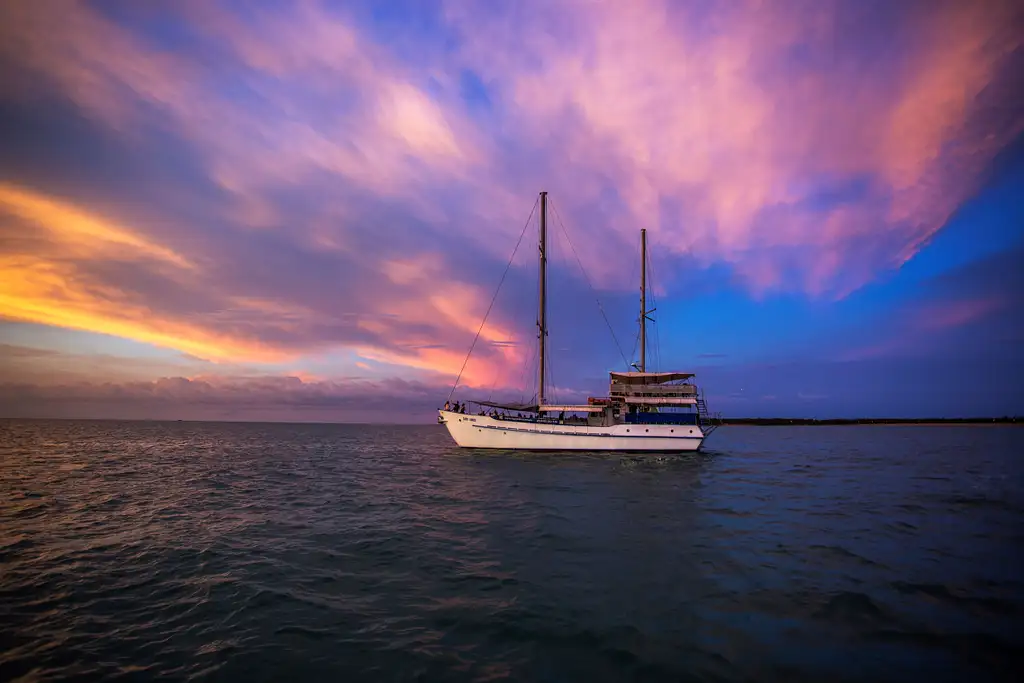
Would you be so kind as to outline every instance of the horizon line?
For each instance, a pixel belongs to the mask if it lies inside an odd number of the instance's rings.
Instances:
[[[1005,424],[1024,423],[1024,415],[912,418],[904,417],[813,418],[803,417],[733,417],[711,418],[710,421],[722,426],[742,426],[746,424],[758,426],[762,423],[773,423],[786,422],[795,426],[828,423],[847,424],[921,424]],[[224,424],[259,424],[314,425],[377,426],[421,426],[437,424],[432,421],[408,422],[366,422],[326,421],[221,419],[133,418],[101,417],[16,417],[0,416],[0,420],[11,421],[66,421],[121,422]]]

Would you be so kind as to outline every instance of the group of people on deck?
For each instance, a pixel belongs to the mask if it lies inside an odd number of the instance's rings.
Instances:
[[[465,414],[466,412],[465,405],[458,402],[457,401],[453,403],[446,401],[444,408],[445,411],[450,411],[452,412]]]
[[[504,413],[492,408],[490,412],[486,412],[481,409],[478,414],[480,416],[488,416],[497,419],[510,419],[514,418],[523,419],[527,417],[520,413],[513,415]],[[453,403],[447,400],[444,406],[444,410],[462,414],[466,414],[466,408],[465,404],[461,404],[457,401]]]
[[[497,409],[492,408],[488,413],[481,409],[478,414],[480,416],[487,416],[497,420],[506,419],[517,419],[522,420],[531,419],[537,421],[536,417],[531,418],[531,416],[520,413],[515,414],[502,412]],[[586,424],[587,418],[573,415],[567,417],[564,410],[559,415],[557,421],[560,424],[566,424],[579,423]],[[454,403],[447,401],[444,405],[444,410],[462,414],[466,414],[466,404],[461,404],[457,401]]]

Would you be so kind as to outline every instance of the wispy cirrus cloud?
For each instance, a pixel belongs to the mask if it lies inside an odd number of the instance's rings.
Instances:
[[[182,6],[169,18],[192,31],[188,51],[156,50],[147,38],[82,6],[56,16],[54,4],[16,6],[7,20],[22,31],[13,46],[24,62],[53,79],[88,111],[116,127],[157,111],[204,152],[210,175],[260,224],[283,218],[266,194],[289,186],[337,178],[379,196],[407,201],[433,221],[451,220],[435,193],[440,186],[468,190],[483,214],[513,231],[525,197],[537,192],[537,178],[509,157],[509,143],[534,149],[548,185],[563,186],[567,209],[583,224],[624,240],[640,225],[652,226],[665,247],[734,263],[755,288],[772,288],[795,271],[795,286],[817,291],[851,286],[909,257],[970,193],[993,154],[1024,129],[1021,112],[1007,111],[1001,83],[1015,47],[1020,15],[1012,2],[914,4],[888,9],[837,2],[796,5],[737,4],[719,8],[648,1],[623,6],[573,2],[547,3],[542,11],[522,12],[463,3],[445,4],[446,28],[458,43],[448,54],[427,43],[424,64],[403,63],[366,37],[352,15],[323,2],[258,10],[241,17],[213,3]],[[455,72],[466,69],[479,73],[496,100],[501,134],[473,119],[457,89]],[[610,217],[595,222],[587,206],[617,193]],[[893,24],[882,34],[876,26],[882,19]]]
[[[879,312],[872,321],[871,329],[859,330],[846,338],[847,349],[838,354],[841,361],[887,358],[935,357],[958,358],[975,355],[996,365],[1013,358],[1013,350],[1024,336],[1024,323],[1018,313],[1024,306],[1024,248],[1019,246],[928,279],[913,293],[890,310]]]
[[[467,381],[494,383],[503,365],[492,367],[494,358],[519,359],[520,349],[506,343],[515,333],[492,323],[478,328],[484,302],[473,284],[454,281],[437,255],[424,254],[414,258],[384,262],[355,292],[348,292],[340,313],[248,292],[236,282],[223,282],[209,263],[203,271],[178,254],[98,215],[89,214],[67,203],[20,188],[0,185],[0,215],[10,230],[4,241],[5,252],[0,259],[6,278],[0,288],[0,304],[5,318],[120,336],[222,362],[285,362],[328,347],[333,342],[350,346],[365,358],[446,374],[458,372],[465,352],[437,342],[455,336],[461,339],[480,331],[482,353],[467,368]]]
[[[483,296],[474,283],[462,282],[429,254],[409,256],[403,245],[380,240],[372,251],[365,248],[370,232],[397,237],[389,226],[370,223],[365,209],[393,197],[423,190],[422,182],[439,174],[465,175],[476,154],[471,143],[454,135],[459,122],[403,77],[403,69],[359,36],[348,23],[313,4],[241,18],[204,3],[174,18],[197,29],[194,52],[167,54],[84,4],[57,13],[57,6],[44,4],[6,8],[9,29],[20,34],[6,55],[25,70],[48,79],[93,119],[131,137],[165,126],[198,152],[207,183],[222,192],[212,224],[202,227],[175,225],[192,238],[167,233],[167,224],[149,215],[118,235],[131,235],[136,247],[162,238],[196,248],[204,269],[179,287],[196,298],[180,312],[181,325],[161,306],[164,298],[183,299],[163,291],[136,292],[156,315],[121,307],[113,299],[128,299],[141,282],[107,270],[110,310],[81,286],[60,293],[38,273],[64,269],[50,279],[67,283],[80,260],[72,253],[18,253],[17,279],[29,289],[4,312],[13,318],[118,334],[212,358],[275,362],[332,345],[348,345],[369,358],[453,375],[461,365],[465,334],[481,316]],[[283,279],[276,298],[233,263],[232,242],[247,239],[231,231],[252,228],[273,232],[295,253],[282,269],[263,273],[268,279]],[[357,273],[340,299],[311,307],[300,300],[310,292],[292,282],[307,252],[336,252],[326,263]],[[309,187],[322,187],[341,178],[361,206],[354,212],[332,200],[297,217],[288,214]],[[482,354],[466,370],[467,381],[492,381],[487,369],[488,341],[511,338],[509,331],[484,329]],[[85,215],[85,211],[35,191],[18,189],[19,195]],[[54,232],[62,217],[37,215],[34,228]],[[402,264],[429,263],[429,272],[411,276]],[[203,60],[216,54],[230,65],[220,71]],[[9,214],[20,208],[11,191],[4,198]],[[455,329],[459,351],[445,348]],[[234,80],[227,94],[217,86]],[[52,295],[46,312],[38,303]],[[422,301],[426,284],[435,293]],[[516,353],[494,348],[499,357]],[[268,257],[259,246],[254,258]],[[173,216],[173,207],[157,209]]]
[[[536,12],[482,10],[473,4],[451,3],[450,15],[466,44],[467,60],[510,106],[507,115],[572,169],[570,195],[578,212],[589,202],[612,214],[599,222],[628,235],[639,226],[653,227],[660,246],[691,253],[706,264],[724,259],[735,266],[753,289],[796,288],[811,292],[845,292],[909,258],[972,192],[991,157],[1024,129],[1024,112],[1013,105],[1007,70],[1020,43],[1021,14],[1013,2],[904,4],[890,8],[851,3],[736,3],[724,6],[649,1],[625,4],[553,3]],[[619,194],[613,205],[602,201],[609,191]]]
[[[81,163],[71,169],[55,162],[66,152],[39,143],[36,151],[55,161],[49,173],[21,180],[18,160],[0,165],[0,245],[5,277],[0,315],[11,319],[116,334],[222,363],[286,364],[344,349],[365,367],[405,368],[415,378],[454,377],[538,189],[549,189],[590,275],[608,289],[628,288],[637,228],[648,227],[660,254],[683,258],[694,268],[727,268],[752,296],[784,291],[809,296],[842,296],[909,259],[976,189],[993,157],[1024,130],[1024,116],[1015,100],[1022,14],[1014,2],[862,3],[588,3],[571,0],[510,6],[445,1],[432,16],[432,31],[409,31],[409,46],[385,43],[365,6],[314,1],[238,9],[218,2],[173,4],[9,3],[0,8],[0,104],[65,104],[116,143],[117,153],[102,162],[141,169],[135,182],[104,182]],[[516,320],[533,280],[517,271],[519,292],[494,310],[464,380],[478,386],[509,385],[531,351],[532,319]],[[170,188],[161,165],[168,158],[188,160]]]

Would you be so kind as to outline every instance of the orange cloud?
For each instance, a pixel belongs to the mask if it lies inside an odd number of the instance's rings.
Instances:
[[[543,188],[556,192],[571,228],[605,230],[613,239],[585,241],[581,255],[596,278],[625,284],[620,252],[644,225],[659,248],[692,255],[704,264],[732,262],[754,291],[795,285],[812,294],[847,292],[913,255],[971,193],[986,163],[1024,128],[1021,115],[994,127],[977,123],[999,104],[985,98],[1007,57],[1019,44],[1014,2],[944,3],[912,15],[892,38],[892,58],[851,60],[842,44],[850,19],[837,4],[738,3],[716,8],[708,17],[687,6],[652,0],[601,5],[566,0],[514,15],[522,30],[511,32],[503,11],[459,4],[445,6],[445,17],[462,39],[452,56],[428,55],[421,64],[404,64],[360,32],[353,21],[314,2],[251,12],[244,20],[210,3],[185,4],[177,10],[222,57],[239,68],[231,76],[253,96],[245,106],[202,84],[211,68],[187,53],[160,52],[85,5],[17,3],[3,9],[9,57],[54,80],[90,114],[122,130],[149,108],[158,107],[205,156],[209,176],[234,198],[221,208],[225,216],[263,227],[289,224],[289,213],[265,200],[271,190],[327,174],[380,196],[408,203],[423,220],[445,223],[451,214],[434,199],[431,189],[442,182],[463,187],[468,217],[490,219],[487,230],[467,230],[465,237],[489,252],[499,249],[494,232],[514,234],[528,198]],[[498,148],[467,113],[452,84],[461,67],[479,72],[507,106],[501,120],[509,135],[550,148],[538,175],[503,173]],[[840,205],[807,209],[819,180],[870,179],[856,211]],[[300,226],[310,243],[329,248],[346,245],[345,237],[321,225]],[[624,200],[595,222],[593,208],[612,187]],[[792,59],[801,49],[816,56],[806,66]],[[430,79],[446,87],[430,95],[422,84]]]
[[[218,360],[283,361],[314,349],[345,347],[374,360],[455,375],[491,295],[424,249],[472,249],[504,259],[538,190],[549,189],[593,281],[627,287],[639,227],[647,227],[656,250],[693,255],[701,264],[731,263],[755,293],[794,287],[812,295],[845,293],[912,255],[970,194],[985,165],[1024,125],[1017,109],[994,123],[1000,69],[1020,42],[1011,2],[941,4],[905,19],[883,60],[843,44],[845,11],[833,3],[729,3],[707,12],[654,0],[619,3],[545,2],[510,17],[502,7],[454,3],[445,6],[446,29],[458,34],[452,50],[428,49],[412,64],[370,39],[351,18],[312,2],[255,9],[242,17],[205,2],[138,9],[189,25],[193,50],[169,51],[88,4],[41,1],[0,4],[0,56],[20,77],[0,75],[4,98],[24,100],[53,90],[129,146],[153,131],[184,148],[202,183],[195,205],[145,208],[171,226],[189,223],[186,237],[139,224],[134,227],[45,193],[0,183],[0,209],[4,216],[0,313],[8,318],[115,334]],[[465,380],[474,384],[504,383],[526,360],[523,348],[499,343],[517,337],[497,310],[483,330]],[[471,111],[459,88],[462,72],[477,73],[492,95],[486,123]],[[331,301],[316,274],[331,270],[349,289]],[[159,281],[145,290],[122,272],[133,267]],[[261,268],[258,257],[280,258],[284,269]],[[400,241],[423,227],[422,242]]]
[[[439,255],[429,254],[385,262],[380,270],[396,289],[374,301],[374,315],[365,317],[352,310],[356,327],[372,333],[379,342],[372,345],[342,338],[334,342],[314,336],[316,327],[330,323],[322,313],[289,299],[212,291],[204,283],[218,266],[215,260],[200,268],[190,258],[118,222],[30,189],[0,184],[0,234],[4,235],[7,252],[0,255],[0,318],[114,335],[184,352],[200,358],[230,364],[291,362],[310,349],[347,345],[370,359],[451,376],[459,372],[465,352],[437,346],[440,339],[467,339],[476,333],[487,303],[477,286],[451,277]],[[217,303],[212,307],[199,300],[196,310],[171,313],[164,309],[161,292],[147,293],[134,288],[129,281],[106,278],[91,267],[110,263],[139,264],[164,278],[165,288],[187,292],[194,286]],[[491,343],[515,338],[514,332],[492,322],[483,327],[476,353],[463,379],[468,383],[490,382],[520,357],[516,348]],[[279,340],[267,342],[265,334]],[[347,318],[344,309],[337,319]]]
[[[238,338],[216,333],[185,321],[154,317],[151,309],[131,293],[112,286],[106,286],[88,282],[73,265],[50,262],[29,257],[2,255],[0,259],[0,316],[6,319],[101,333],[131,339],[185,352],[204,359],[219,361],[235,361],[241,359],[264,362],[275,362],[294,357],[294,353],[287,353],[253,339]]]
[[[427,253],[410,258],[385,262],[380,268],[394,283],[414,288],[423,293],[423,298],[406,300],[390,306],[386,304],[383,310],[406,323],[432,323],[463,333],[468,337],[466,349],[434,348],[427,339],[398,339],[396,344],[412,348],[408,352],[359,349],[360,355],[378,361],[431,370],[447,375],[457,375],[465,362],[469,340],[479,332],[477,344],[463,374],[464,383],[476,386],[507,382],[511,373],[519,368],[524,359],[519,347],[497,343],[514,339],[517,335],[513,330],[490,322],[480,325],[488,304],[479,287],[450,276],[438,255]]]
[[[254,360],[278,360],[288,356],[258,341],[218,334],[186,321],[156,318],[146,301],[117,285],[93,278],[83,266],[98,261],[138,261],[163,270],[170,278],[186,279],[195,276],[196,266],[175,251],[146,238],[128,228],[64,202],[27,189],[4,184],[0,186],[0,229],[7,237],[7,252],[0,255],[0,316],[11,320],[30,322],[113,335],[179,350],[210,360],[230,360],[242,357]]]
[[[97,256],[112,257],[122,253],[132,256],[158,260],[183,269],[193,269],[193,265],[172,250],[154,243],[124,227],[85,212],[69,204],[17,186],[0,183],[0,212],[29,222],[45,233],[48,247],[58,250],[63,257],[86,259]],[[22,234],[18,242],[28,242],[29,236]]]

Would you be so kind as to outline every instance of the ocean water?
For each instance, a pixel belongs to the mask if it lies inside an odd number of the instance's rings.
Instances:
[[[441,426],[387,426],[40,421],[0,421],[0,681],[110,680],[293,681],[962,681],[1013,680],[1024,668],[1024,427],[724,427],[711,436],[703,454],[681,457],[483,453],[456,450]]]

